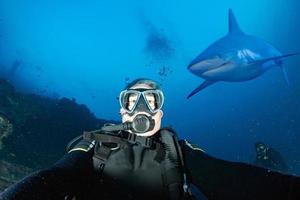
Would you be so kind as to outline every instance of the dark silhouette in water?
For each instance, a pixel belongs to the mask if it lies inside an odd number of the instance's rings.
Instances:
[[[153,30],[151,31],[153,32],[149,32],[148,36],[147,36],[145,48],[145,52],[155,59],[160,60],[164,60],[169,59],[172,55],[174,50],[171,46],[171,42],[166,36],[163,31]]]
[[[168,67],[164,65],[165,66],[163,66],[159,69],[158,74],[160,76],[160,80],[163,81],[164,81],[167,76],[168,76],[173,72],[170,67]]]
[[[258,166],[281,172],[286,173],[288,172],[288,168],[282,156],[278,151],[271,147],[270,147],[264,143],[260,142],[256,142],[258,143],[255,143],[256,157],[254,164]]]
[[[154,24],[143,14],[139,15],[139,20],[140,18],[143,27],[145,28],[146,32],[146,38],[144,50],[147,55],[154,60],[159,61],[161,61],[169,59],[173,56],[175,50],[173,46],[172,42],[168,37],[165,32],[164,29],[160,29]]]

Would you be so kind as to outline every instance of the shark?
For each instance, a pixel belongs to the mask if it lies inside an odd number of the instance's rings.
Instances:
[[[283,54],[269,43],[262,39],[246,34],[241,30],[232,10],[233,9],[229,9],[228,14],[228,20],[229,30],[227,34],[213,43],[194,59],[190,63],[187,68],[193,74],[204,79],[202,83],[187,96],[187,99],[209,86],[217,82],[223,81],[224,82],[241,82],[254,79],[260,76],[270,69],[276,67],[280,67],[288,84],[289,82],[286,70],[283,64],[283,59],[287,57],[297,55],[298,53]]]

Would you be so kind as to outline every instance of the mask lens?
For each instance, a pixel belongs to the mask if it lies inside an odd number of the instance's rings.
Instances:
[[[157,107],[155,97],[153,93],[147,93],[146,95],[145,93],[145,98],[149,107],[151,110],[155,110]]]
[[[157,90],[151,90],[147,91],[144,91],[144,97],[150,110],[153,112],[155,112],[162,108],[163,103],[164,99],[163,94],[161,91]]]
[[[137,91],[125,90],[127,91],[122,91],[119,98],[121,107],[127,111],[128,112],[132,112],[134,109],[135,108],[140,96],[140,93]]]

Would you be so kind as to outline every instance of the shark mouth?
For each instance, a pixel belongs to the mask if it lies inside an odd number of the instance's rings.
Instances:
[[[230,63],[230,61],[227,61],[223,59],[219,58],[215,58],[211,59],[208,59],[200,61],[190,65],[188,68],[192,73],[197,74],[202,74],[209,71],[222,67],[223,67]]]

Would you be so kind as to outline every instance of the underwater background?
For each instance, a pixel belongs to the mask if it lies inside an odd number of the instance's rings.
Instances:
[[[281,152],[289,167],[289,173],[300,175],[300,56],[295,56],[284,59],[284,64],[287,68],[291,86],[287,85],[279,68],[272,69],[260,77],[251,81],[235,83],[221,82],[205,89],[187,101],[186,96],[204,80],[188,72],[187,66],[196,56],[217,39],[228,33],[228,8],[232,9],[242,30],[246,33],[264,39],[277,48],[284,54],[289,53],[300,52],[300,0],[255,0],[239,1],[235,0],[187,1],[154,0],[150,1],[134,1],[130,0],[118,1],[47,0],[37,1],[0,0],[0,76],[8,80],[20,91],[55,98],[67,97],[87,106],[98,118],[120,121],[118,95],[128,82],[140,77],[150,78],[160,82],[165,93],[165,98],[163,124],[172,126],[180,136],[196,144],[211,155],[228,160],[252,163],[255,157],[254,142],[262,141]]]

